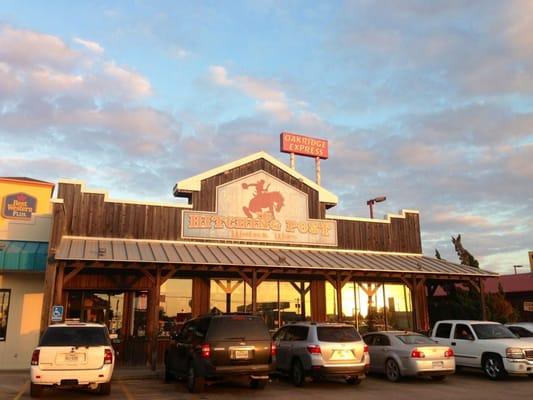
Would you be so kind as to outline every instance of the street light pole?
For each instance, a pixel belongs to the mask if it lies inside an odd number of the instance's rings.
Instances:
[[[386,196],[381,196],[368,200],[366,204],[369,206],[370,216],[371,219],[375,218],[374,217],[373,210],[373,206],[375,203],[382,202],[386,200]]]
[[[513,266],[514,270],[514,273],[516,276],[517,272],[517,268],[521,268],[524,266],[522,265],[515,265]]]

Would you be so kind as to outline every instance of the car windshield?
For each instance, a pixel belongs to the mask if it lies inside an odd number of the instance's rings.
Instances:
[[[235,316],[220,318],[213,318],[210,324],[208,333],[209,339],[236,340],[271,340],[270,334],[266,325],[262,319],[254,316],[243,316],[237,315]]]
[[[399,335],[395,336],[404,343],[407,344],[435,344],[435,342],[429,338],[425,336],[416,334],[403,334]]]
[[[55,328],[48,328],[41,339],[40,346],[76,346],[80,347],[85,346],[106,346],[110,344],[104,328],[100,327],[57,327]]]
[[[346,327],[340,326],[335,327],[318,327],[317,332],[318,340],[325,342],[349,342],[360,341],[361,338],[357,331],[353,327],[347,326]]]
[[[514,338],[518,337],[512,333],[508,328],[502,325],[498,324],[471,324],[476,334],[479,339],[493,339]]]

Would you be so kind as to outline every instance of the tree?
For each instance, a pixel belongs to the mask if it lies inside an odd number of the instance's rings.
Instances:
[[[439,249],[435,249],[435,257],[440,260],[441,259],[442,259],[439,251],[437,250]]]
[[[518,314],[510,302],[505,299],[505,294],[502,286],[500,282],[498,285],[498,293],[491,293],[486,296],[486,302],[489,320],[496,321],[502,323],[514,322],[518,319]]]

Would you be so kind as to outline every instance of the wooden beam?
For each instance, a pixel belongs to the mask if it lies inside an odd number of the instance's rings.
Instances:
[[[172,266],[168,272],[164,275],[161,276],[161,284],[163,284],[169,279],[173,276],[177,269],[177,267],[176,266]]]
[[[151,283],[154,284],[156,283],[156,281],[153,275],[144,268],[139,268],[140,271],[146,276],[147,276]]]
[[[80,272],[86,267],[83,265],[76,267],[65,276],[63,280],[63,285],[65,285]]]
[[[252,279],[244,272],[240,270],[238,272],[239,274],[247,284],[251,287],[252,287]]]

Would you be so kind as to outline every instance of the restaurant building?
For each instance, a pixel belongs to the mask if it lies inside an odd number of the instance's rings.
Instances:
[[[50,201],[54,187],[52,183],[45,182],[25,177],[0,177],[0,262],[0,369],[21,369],[28,368],[32,352],[38,342],[40,327],[40,316],[43,300],[44,273],[47,265],[48,245],[52,220]]]
[[[66,317],[106,323],[118,336],[115,345],[120,352],[119,362],[126,364],[159,363],[168,337],[188,318],[206,313],[247,311],[261,314],[272,330],[292,320],[345,321],[355,324],[360,331],[379,329],[404,329],[425,330],[429,325],[426,282],[443,280],[468,281],[483,291],[483,278],[494,275],[479,269],[422,256],[419,213],[409,209],[382,219],[342,217],[328,212],[339,202],[335,195],[268,154],[260,152],[178,182],[173,189],[175,197],[187,199],[170,205],[112,200],[103,192],[87,190],[81,182],[59,181],[57,198],[53,204],[53,223],[46,274],[42,329],[49,323],[52,305],[64,305]]]

